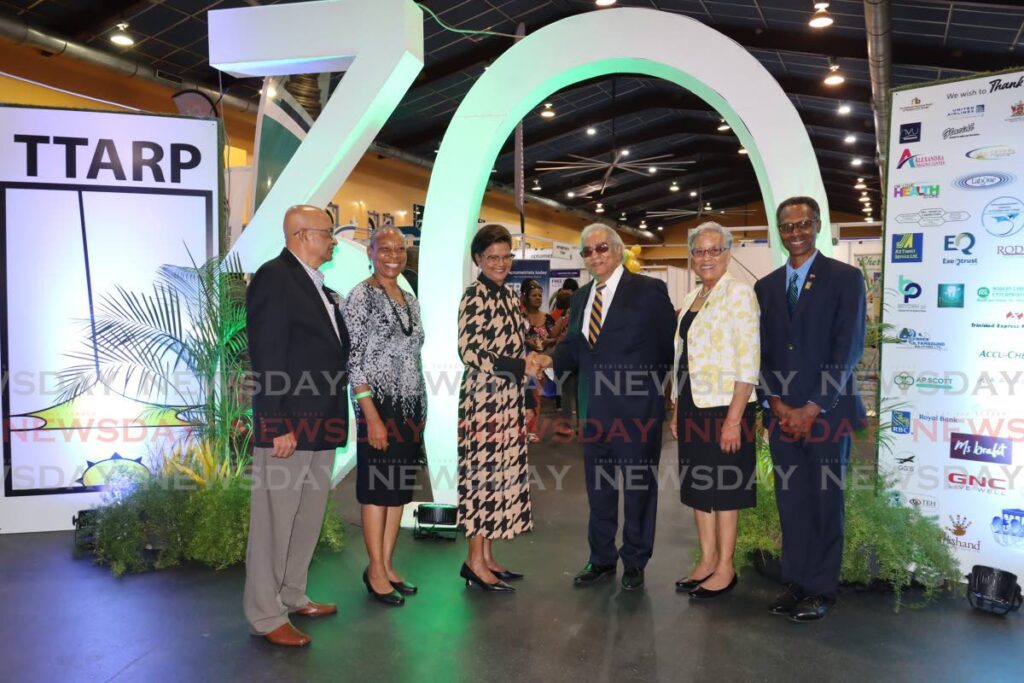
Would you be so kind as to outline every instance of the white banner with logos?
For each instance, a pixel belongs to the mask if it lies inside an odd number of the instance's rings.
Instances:
[[[184,311],[190,300],[169,294],[173,286],[157,277],[160,267],[198,265],[217,255],[220,207],[221,156],[217,121],[165,116],[0,106],[0,357],[4,363],[2,389],[4,480],[0,504],[0,533],[69,529],[75,512],[93,506],[112,492],[111,482],[127,485],[156,471],[170,445],[187,429],[196,404],[203,402],[185,356],[191,330],[186,314],[181,328],[172,330],[175,305]]]
[[[892,449],[880,448],[879,469],[895,476],[902,501],[938,521],[966,573],[974,563],[993,566],[1024,576],[1024,249],[1024,71],[940,83],[895,92],[892,99],[886,211],[883,318],[898,341],[884,345],[882,357],[882,422],[892,421]]]

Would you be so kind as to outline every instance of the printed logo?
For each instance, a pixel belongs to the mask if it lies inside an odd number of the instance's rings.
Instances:
[[[922,292],[922,288],[919,284],[908,279],[900,275],[899,280],[899,286],[900,292],[903,296],[903,303],[908,303],[913,299],[918,298]]]
[[[922,227],[933,227],[942,225],[948,222],[956,222],[965,221],[970,218],[970,213],[963,211],[949,211],[939,208],[928,208],[912,213],[898,214],[895,219],[896,222],[902,224],[915,223]]]
[[[977,301],[981,303],[1011,303],[1024,302],[1024,286],[983,286],[978,288],[977,293]]]
[[[940,185],[935,183],[907,183],[905,184],[896,184],[893,188],[895,198],[907,198],[911,197],[928,198],[938,198],[940,191]]]
[[[972,123],[957,127],[948,127],[943,130],[942,138],[945,140],[972,137],[976,137],[980,134],[975,132],[975,122],[970,122]]]
[[[939,505],[938,500],[933,497],[918,493],[907,493],[906,503],[923,512],[929,512],[938,510]]]
[[[981,552],[981,541],[971,542],[964,539],[972,523],[968,518],[957,515],[956,516],[950,515],[948,518],[950,522],[950,526],[943,527],[947,534],[945,540],[947,544],[956,549],[967,550],[977,552]]]
[[[956,376],[942,376],[927,372],[916,375],[906,371],[902,371],[893,376],[893,382],[900,390],[905,392],[913,388],[926,392],[934,392],[938,391],[953,393],[963,390],[962,383],[956,381]]]
[[[1006,438],[953,432],[950,436],[950,458],[960,460],[968,460],[990,464],[1007,465],[1012,465],[1012,441]]]
[[[996,237],[1009,237],[1020,231],[1024,226],[1024,203],[1015,197],[1003,196],[992,200],[987,204],[982,214],[982,223],[988,233]]]
[[[920,333],[911,328],[902,328],[897,338],[899,343],[915,348],[930,350],[944,350],[946,347],[946,343],[932,339],[930,335],[926,333]]]
[[[891,418],[891,431],[895,434],[911,434],[911,415],[910,411],[901,411],[893,410]]]
[[[1019,245],[1001,245],[997,246],[996,251],[997,255],[1004,256],[1017,257],[1024,256],[1024,245],[1017,244]]]
[[[971,256],[974,247],[976,243],[976,239],[972,233],[967,232],[963,232],[958,234],[952,234],[944,236],[944,251],[949,252],[959,252],[965,256]],[[977,257],[971,258],[958,257],[954,258],[943,257],[942,262],[945,265],[952,265],[956,266],[967,265],[977,265],[978,261]]]
[[[964,284],[938,284],[938,291],[937,306],[940,308],[964,308],[964,300],[965,288]]]
[[[1011,147],[1002,145],[991,146],[978,148],[968,151],[965,155],[969,159],[986,161],[1003,159],[1015,155],[1015,149]]]
[[[958,490],[999,495],[1004,495],[1009,489],[1009,480],[999,477],[989,476],[987,468],[983,468],[983,474],[973,475],[960,471],[951,471],[947,473],[945,489]]]
[[[1005,120],[1007,121],[1015,122],[1017,121],[1024,120],[1024,101],[1020,101],[1017,103],[1011,105],[1011,116]]]
[[[899,140],[900,144],[907,144],[921,141],[921,125],[920,121],[915,123],[901,124],[899,131]]]
[[[913,472],[915,469],[915,454],[905,451],[894,455],[894,463],[898,471],[907,472]]]
[[[934,155],[912,154],[910,148],[905,148],[897,164],[897,169],[901,169],[906,166],[910,168],[919,168],[941,166],[945,165],[945,163],[943,155]]]
[[[970,190],[985,190],[992,189],[1015,182],[1017,178],[1013,174],[1002,172],[990,172],[988,173],[978,173],[961,176],[953,181],[953,185],[959,189]]]
[[[923,233],[907,233],[905,234],[894,234],[892,237],[892,255],[891,259],[893,263],[910,262],[923,262]]]
[[[991,529],[997,543],[1003,546],[1018,549],[1024,549],[1024,510],[1013,508],[1015,509],[1003,509],[1001,515],[995,516],[991,523]]]
[[[987,360],[1002,360],[1019,361],[1024,360],[1024,351],[1012,350],[990,350],[982,349],[978,355],[979,357]]]
[[[901,106],[900,110],[904,112],[915,111],[921,111],[930,108],[933,104],[923,102],[920,98],[915,96],[910,100],[910,104],[905,106]]]
[[[956,119],[975,118],[984,116],[985,112],[985,104],[977,104],[979,105],[960,106],[954,108],[947,113],[947,118],[952,119]]]

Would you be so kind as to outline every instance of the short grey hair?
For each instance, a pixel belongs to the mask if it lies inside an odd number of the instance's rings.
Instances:
[[[405,235],[396,227],[391,225],[376,228],[371,234],[369,238],[368,249],[368,253],[374,252],[377,248],[379,241],[387,234],[392,233],[397,235],[405,246]]]
[[[594,223],[585,227],[581,233],[580,244],[581,250],[585,245],[586,241],[590,235],[598,231],[605,231],[608,235],[608,242],[612,247],[616,247],[619,251],[624,251],[624,244],[620,235],[614,229],[603,223]]]
[[[689,233],[688,240],[689,249],[692,251],[696,239],[701,235],[708,232],[719,234],[722,238],[722,246],[727,250],[731,249],[733,242],[733,238],[731,232],[718,223],[713,221],[708,221],[701,224]]]

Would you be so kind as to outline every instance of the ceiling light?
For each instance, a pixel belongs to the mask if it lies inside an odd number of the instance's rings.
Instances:
[[[595,210],[596,213],[603,213],[605,210],[602,203],[597,203]]]
[[[626,219],[626,215],[623,211],[620,215],[620,220],[624,220]]]
[[[738,151],[739,154],[745,155],[748,153],[745,147],[740,147]]]
[[[815,11],[812,17],[809,21],[809,26],[816,29],[831,26],[833,23],[833,19],[828,11],[829,2],[814,2]]]
[[[566,193],[568,198],[573,198],[575,197],[575,193],[573,191],[570,191]]]
[[[690,193],[690,197],[697,197],[698,193],[695,191],[691,191]]]
[[[656,227],[658,231],[663,231],[663,226],[660,225]]]
[[[630,153],[628,149],[622,149],[620,152],[621,156],[629,156]]]
[[[855,158],[851,160],[851,165],[857,167],[861,166],[863,162],[859,157],[855,157]]]
[[[866,196],[862,196],[858,198],[861,203],[870,202],[870,198]]]
[[[639,225],[640,228],[642,229],[646,229],[647,225],[645,219],[642,219]]]
[[[870,214],[872,213],[872,209],[869,207],[865,207],[862,209],[864,213]]]
[[[847,115],[851,113],[852,109],[850,105],[846,104],[841,104],[837,110],[838,114],[843,115]]]
[[[681,189],[680,188],[676,181],[673,181],[669,189],[673,192],[677,192]]]
[[[539,180],[535,180],[532,188],[530,189],[533,191],[540,191],[542,188],[540,184],[539,185]]]
[[[845,144],[852,144],[856,142],[856,136],[852,134],[848,134],[844,139]]]
[[[845,77],[840,73],[838,64],[834,58],[830,58],[829,63],[828,72],[823,81],[825,85],[832,87],[840,85],[845,81]]]
[[[720,119],[720,123],[717,129],[720,132],[725,132],[730,130],[732,128],[723,120],[725,119]]]
[[[711,210],[712,208],[710,203],[706,203],[704,209],[707,210]]]
[[[618,0],[595,0],[596,6],[601,7],[608,7],[614,5]]]
[[[864,179],[858,179],[857,183],[854,187],[854,189],[861,190],[866,190],[867,187],[863,180]]]
[[[586,134],[591,136],[596,135],[597,131],[596,128],[592,127],[588,127],[586,130]]]
[[[119,46],[126,47],[134,45],[135,41],[131,36],[126,33],[129,24],[125,22],[116,24],[117,30],[111,34],[110,41]]]
[[[555,116],[555,112],[552,107],[554,105],[549,102],[544,104],[544,110],[539,114],[545,118],[552,118]]]
[[[651,174],[656,174],[658,169],[656,168],[658,167],[650,166],[652,167],[648,167],[648,172]]]

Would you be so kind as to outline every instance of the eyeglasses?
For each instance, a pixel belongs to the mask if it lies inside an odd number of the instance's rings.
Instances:
[[[713,247],[711,248],[695,248],[690,251],[691,256],[697,258],[701,258],[705,256],[716,258],[729,250],[724,247]]]
[[[812,230],[818,221],[814,219],[805,219],[798,222],[781,223],[778,227],[781,234],[786,235],[790,234],[798,229],[803,232]]]
[[[609,242],[602,242],[592,247],[586,246],[580,249],[580,253],[583,258],[589,258],[593,253],[604,254],[608,252],[610,248]]]
[[[484,260],[491,266],[495,266],[504,263],[510,263],[514,260],[515,256],[513,253],[502,255],[490,255],[484,256]]]
[[[334,229],[321,229],[307,228],[303,228],[294,232],[293,235],[298,235],[299,233],[306,232],[324,233],[331,240],[334,236]]]

